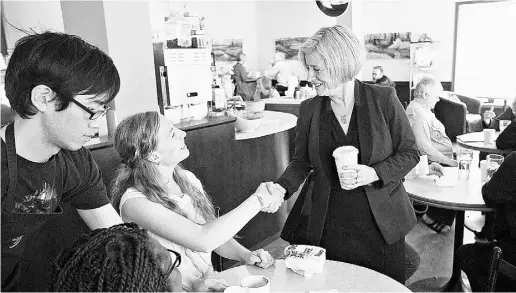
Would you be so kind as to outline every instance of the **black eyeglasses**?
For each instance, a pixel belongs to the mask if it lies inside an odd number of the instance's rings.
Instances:
[[[174,254],[176,258],[175,260],[169,269],[169,270],[166,274],[167,278],[168,278],[174,269],[178,267],[181,263],[181,255],[177,252],[173,250],[169,249],[166,250]]]
[[[104,105],[104,106],[103,110],[102,110],[95,112],[92,111],[81,103],[77,101],[74,99],[71,100],[71,101],[84,110],[89,114],[90,114],[89,120],[95,120],[99,118],[104,116],[110,109],[111,108]]]

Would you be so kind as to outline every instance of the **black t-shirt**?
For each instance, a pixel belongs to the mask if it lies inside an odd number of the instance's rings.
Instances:
[[[95,209],[110,203],[99,169],[90,152],[85,147],[75,151],[61,150],[47,162],[41,163],[34,163],[17,155],[18,175],[17,189],[14,207],[16,212],[42,212],[46,209],[51,213],[57,202],[68,202],[77,209]],[[1,189],[2,203],[5,199],[9,182],[9,171],[7,161],[6,143],[2,139],[1,146]]]

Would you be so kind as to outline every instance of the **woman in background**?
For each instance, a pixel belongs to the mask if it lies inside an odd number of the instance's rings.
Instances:
[[[313,170],[312,193],[307,205],[308,219],[302,214],[304,199],[300,195],[287,220],[281,237],[290,242],[305,242],[325,248],[328,259],[360,265],[387,275],[404,284],[405,278],[405,236],[412,228],[416,222],[415,214],[402,182],[403,178],[420,161],[414,134],[394,88],[365,84],[356,79],[362,67],[364,56],[363,45],[349,28],[338,25],[320,29],[304,43],[299,52],[299,59],[308,71],[308,80],[316,88],[317,96],[301,103],[296,128],[295,153],[288,167],[275,184],[274,193],[290,196],[295,192],[311,170]],[[347,166],[347,175],[339,174],[332,154],[335,149],[345,145],[358,148],[358,164]]]
[[[182,168],[179,163],[189,156],[189,151],[184,142],[185,132],[174,127],[172,122],[156,112],[146,112],[129,116],[118,125],[115,133],[114,146],[124,164],[118,172],[113,188],[113,205],[118,209],[124,222],[134,222],[153,233],[162,245],[181,254],[182,263],[179,269],[182,275],[183,289],[187,291],[222,291],[228,286],[225,281],[212,278],[213,268],[211,262],[211,252],[213,251],[226,258],[264,267],[272,265],[274,260],[267,251],[261,250],[251,252],[234,240],[233,236],[260,211],[276,212],[283,201],[283,197],[270,195],[265,184],[261,184],[255,193],[233,210],[219,218],[215,218],[214,207],[210,198],[205,192],[201,183],[194,174]]]
[[[280,96],[278,92],[272,85],[272,84],[271,80],[267,77],[263,76],[263,77],[258,78],[256,82],[257,83],[256,90],[254,96],[254,101],[257,101],[261,99],[274,98],[279,98]]]
[[[253,99],[254,89],[254,82],[248,82],[250,70],[250,68],[246,68],[247,57],[245,53],[241,53],[237,55],[237,63],[234,65],[232,78],[236,84],[236,94],[242,97],[244,101],[249,101]]]

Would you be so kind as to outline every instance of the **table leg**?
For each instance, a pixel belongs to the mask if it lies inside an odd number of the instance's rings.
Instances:
[[[457,257],[457,252],[459,248],[463,243],[464,229],[465,211],[457,211],[456,210],[454,243],[453,258],[452,274],[449,281],[445,286],[444,291],[456,291],[461,289],[459,288],[455,288],[456,285],[460,286],[461,282],[460,281],[461,275],[460,262]]]

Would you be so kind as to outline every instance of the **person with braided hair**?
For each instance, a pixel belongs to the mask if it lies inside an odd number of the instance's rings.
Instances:
[[[210,254],[213,250],[223,257],[256,265],[264,268],[273,264],[274,260],[270,254],[264,250],[250,251],[233,239],[234,235],[259,212],[276,212],[283,201],[282,196],[271,196],[272,182],[262,183],[255,193],[233,210],[216,219],[212,201],[194,174],[182,168],[179,164],[190,155],[184,140],[186,133],[176,128],[172,122],[157,112],[146,112],[132,115],[121,121],[115,132],[114,147],[124,164],[119,170],[113,186],[112,197],[113,205],[118,209],[124,222],[134,222],[153,233],[162,245],[181,253],[182,263],[180,269],[184,291],[222,291],[228,286],[226,282],[212,277],[213,271]]]
[[[102,229],[96,229],[80,238],[71,246],[63,251],[55,261],[49,286],[49,291],[58,292],[162,292],[180,288],[180,281],[178,271],[173,269],[180,264],[180,256],[173,261],[168,251],[144,229],[133,223],[126,223]]]

